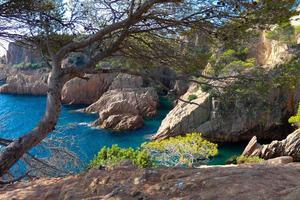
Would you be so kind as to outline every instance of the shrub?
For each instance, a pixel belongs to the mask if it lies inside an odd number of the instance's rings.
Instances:
[[[294,116],[290,117],[288,121],[289,123],[297,125],[299,128],[300,124],[300,102],[299,104],[297,114]]]
[[[236,158],[237,163],[240,164],[255,164],[260,163],[264,161],[265,160],[257,156],[240,156]]]
[[[189,166],[190,167],[197,166],[206,162],[209,158],[218,154],[217,144],[212,143],[202,138],[201,133],[190,133],[185,136],[181,136],[173,137],[163,140],[157,141],[153,141],[146,143],[142,144],[142,149],[143,149],[150,153],[152,157],[155,161],[157,165],[170,167],[171,166],[180,166],[185,167]]]
[[[198,98],[198,96],[194,94],[192,94],[188,96],[188,100],[190,101],[194,100]]]
[[[37,69],[42,67],[44,65],[41,63],[32,63],[26,62],[23,62],[16,64],[11,67],[22,69]]]
[[[131,160],[133,164],[137,166],[142,168],[151,167],[153,166],[153,162],[150,155],[147,151],[138,149],[128,148],[122,148],[117,145],[113,145],[109,148],[110,147],[103,147],[99,152],[97,156],[93,159],[89,165],[89,168],[92,168],[102,166],[100,165],[107,166],[113,166],[118,164],[122,161],[127,160]]]

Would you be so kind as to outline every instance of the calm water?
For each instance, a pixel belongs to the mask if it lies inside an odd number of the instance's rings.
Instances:
[[[159,127],[162,120],[171,108],[169,103],[165,100],[162,100],[159,115],[152,119],[146,120],[143,128],[134,131],[120,132],[113,132],[107,130],[92,128],[87,125],[97,119],[97,115],[75,112],[75,110],[83,106],[63,106],[62,112],[56,130],[49,137],[63,140],[62,145],[74,152],[78,155],[84,164],[87,164],[103,146],[109,146],[113,144],[117,144],[123,147],[137,147],[142,143],[148,140],[152,134],[156,132]],[[46,98],[42,96],[8,95],[0,94],[0,137],[13,139],[25,134],[33,128],[44,113]],[[219,151],[219,155],[210,162],[210,164],[224,164],[227,159],[233,155],[240,154],[244,148],[244,144],[228,144],[224,145],[220,145]],[[41,154],[37,150],[33,150],[32,153],[37,154]]]

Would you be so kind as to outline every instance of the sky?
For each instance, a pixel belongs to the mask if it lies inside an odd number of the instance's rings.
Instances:
[[[1,57],[6,54],[6,51],[8,46],[8,42],[0,39],[0,57]]]

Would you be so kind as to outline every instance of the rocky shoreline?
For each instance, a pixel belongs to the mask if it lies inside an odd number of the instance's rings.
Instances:
[[[143,127],[144,117],[152,117],[156,115],[159,102],[157,93],[152,86],[146,85],[141,77],[125,74],[96,74],[94,75],[87,75],[88,80],[84,80],[79,78],[75,78],[66,83],[62,91],[62,102],[66,104],[84,104],[89,106],[81,111],[93,113],[99,113],[99,119],[94,122],[93,125],[114,130],[131,130]],[[0,93],[17,94],[42,95],[46,95],[48,90],[47,85],[48,72],[45,70],[18,70],[7,67],[2,67],[0,76],[2,80],[5,80],[5,84],[0,86]]]

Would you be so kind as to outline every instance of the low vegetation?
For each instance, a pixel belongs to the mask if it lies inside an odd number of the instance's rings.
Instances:
[[[198,96],[194,94],[192,94],[188,96],[188,100],[191,101],[192,101],[198,98]]]
[[[289,118],[288,122],[297,126],[300,127],[300,103],[298,109],[298,110],[296,115]]]
[[[113,145],[110,147],[104,147],[100,150],[98,154],[91,162],[89,166],[90,168],[102,166],[113,166],[118,164],[122,161],[126,160],[130,160],[135,165],[142,168],[152,167],[154,162],[153,162],[151,157],[149,153],[147,151],[139,149],[127,148],[122,148],[117,145]]]
[[[37,69],[43,67],[43,64],[41,63],[34,63],[26,62],[23,62],[13,65],[14,68],[25,69]]]
[[[136,149],[130,148],[122,148],[114,144],[112,147],[103,147],[95,158],[91,162],[89,166],[90,168],[102,166],[111,166],[118,165],[122,161],[127,160],[131,160],[133,164],[139,167],[144,168],[152,167],[157,166],[164,166],[171,167],[175,166],[188,167],[194,167],[203,164],[208,161],[210,157],[216,156],[218,153],[217,144],[212,143],[202,138],[201,133],[193,133],[182,136],[172,137],[164,140],[147,142],[142,144],[141,148]]]
[[[256,164],[261,163],[265,160],[257,156],[238,156],[236,159],[237,164]]]

